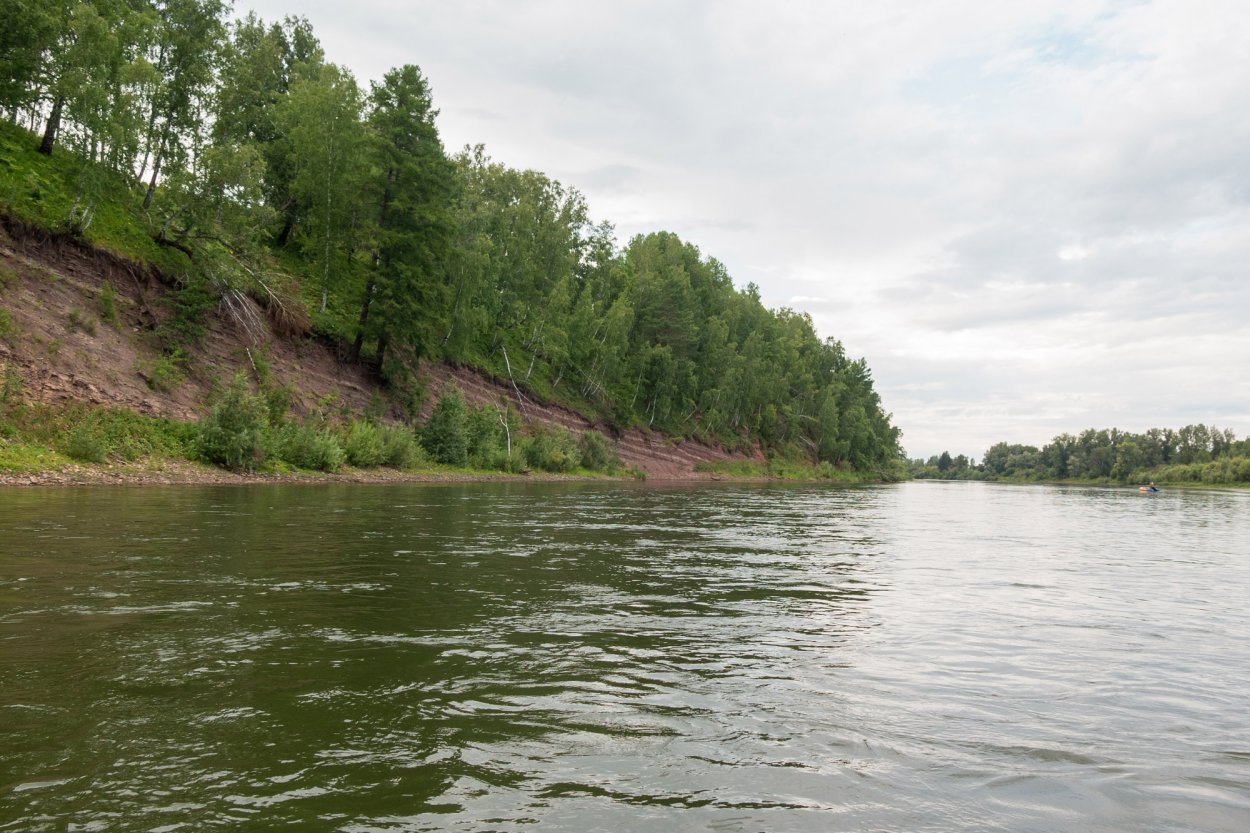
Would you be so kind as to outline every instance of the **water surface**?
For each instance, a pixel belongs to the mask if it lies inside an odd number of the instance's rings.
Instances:
[[[139,489],[37,489],[0,492],[0,830],[679,831],[1250,831],[1250,495],[915,483],[881,488],[741,486],[659,488],[621,484],[515,484]]]

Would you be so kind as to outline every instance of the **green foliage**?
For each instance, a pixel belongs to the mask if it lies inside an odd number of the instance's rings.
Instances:
[[[1160,483],[1179,484],[1250,484],[1250,456],[1230,456],[1203,463],[1192,463],[1162,466],[1146,471],[1137,471],[1129,478],[1130,482],[1147,482],[1152,480]]]
[[[764,308],[757,287],[736,288],[724,265],[668,232],[638,236],[619,248],[611,225],[593,222],[581,193],[536,171],[509,169],[474,147],[449,162],[442,146],[430,84],[416,65],[393,69],[372,85],[366,101],[348,72],[328,62],[308,22],[295,17],[270,25],[251,14],[228,28],[222,0],[179,0],[154,7],[143,3],[24,4],[0,37],[0,106],[17,121],[43,121],[43,136],[0,122],[0,201],[8,215],[112,251],[180,281],[158,334],[167,352],[199,343],[214,306],[253,336],[260,325],[253,298],[282,330],[305,332],[312,326],[347,356],[368,358],[400,389],[421,357],[467,363],[512,385],[526,396],[565,405],[615,428],[644,427],[672,437],[699,437],[732,449],[756,448],[876,472],[888,471],[898,456],[899,432],[882,406],[865,363],[847,357],[838,341],[820,339],[806,314]],[[492,427],[486,414],[465,417],[464,442],[422,439],[450,461],[510,465],[523,456],[507,454],[511,422]],[[1140,462],[1127,448],[1113,460],[1102,452],[1078,459],[1084,470],[1123,478]],[[581,457],[599,463],[597,447],[567,450],[545,438],[526,448],[555,466]],[[97,296],[99,320],[116,325],[115,298],[107,284]],[[174,387],[182,364],[174,360],[152,374],[157,386]],[[14,339],[11,320],[0,319],[0,337]],[[287,410],[271,399],[271,421]]]
[[[348,461],[351,465],[361,468],[370,468],[382,465],[384,461],[384,446],[382,430],[368,421],[353,420],[345,428],[342,438],[342,444]]]
[[[279,387],[265,387],[263,394],[270,423],[274,425],[279,425],[284,421],[292,406],[294,399],[294,390],[289,386],[281,386]]]
[[[401,470],[412,470],[426,463],[425,454],[412,431],[405,426],[387,425],[380,428],[382,443],[381,465]]]
[[[935,455],[926,460],[911,460],[906,463],[907,476],[917,479],[984,480],[988,478],[983,467],[975,465],[975,461],[966,455],[960,454],[953,457],[945,450],[941,455]]]
[[[163,298],[170,309],[170,316],[158,327],[158,334],[164,342],[172,347],[184,347],[199,344],[207,332],[207,317],[221,298],[208,279],[201,275],[193,274],[180,281],[174,290]]]
[[[15,472],[27,472],[44,471],[59,468],[68,461],[64,456],[45,446],[23,443],[0,443],[0,471]]]
[[[13,399],[6,402],[0,397],[0,434],[17,444],[58,450],[68,458],[96,464],[111,461],[129,462],[149,457],[168,458],[186,457],[194,450],[197,434],[196,427],[192,424],[161,418],[147,417],[133,412],[81,404],[64,405],[55,407],[37,404],[25,405]]]
[[[1061,434],[1040,449],[1030,445],[998,443],[989,448],[979,466],[962,455],[953,458],[946,454],[932,457],[929,461],[914,460],[908,465],[911,476],[921,478],[1039,481],[1075,480],[1094,483],[1139,483],[1151,480],[1172,483],[1244,483],[1241,460],[1250,457],[1250,440],[1238,440],[1232,431],[1196,424],[1177,429],[1153,428],[1139,434],[1112,429],[1089,429],[1077,435]],[[949,460],[948,468],[942,469],[943,456]]]
[[[453,169],[444,152],[434,120],[436,113],[428,83],[415,64],[391,70],[372,88],[369,126],[372,134],[370,160],[375,176],[376,235],[377,241],[375,265],[363,297],[357,346],[372,334],[377,343],[375,361],[385,368],[388,347],[396,348],[405,359],[416,359],[429,353],[439,334],[448,307],[444,269],[452,232],[450,200],[454,188]]]
[[[179,348],[175,348],[172,352],[164,354],[155,360],[147,375],[147,384],[152,390],[162,392],[172,392],[181,386],[186,380],[184,367],[186,360],[185,353]]]
[[[848,466],[840,467],[826,461],[814,463],[803,457],[790,458],[775,456],[762,463],[751,460],[738,460],[701,463],[696,465],[696,470],[732,479],[763,479],[811,482],[816,481],[843,484],[853,484],[877,482],[883,479],[887,480],[902,479],[904,472],[888,469],[884,472],[869,472],[859,471]]]
[[[100,319],[111,326],[117,326],[119,319],[116,300],[116,291],[112,284],[106,281],[101,286],[96,295],[97,312]]]
[[[362,180],[369,170],[358,164],[365,140],[361,94],[351,74],[332,64],[321,64],[307,68],[292,84],[276,110],[279,127],[290,147],[295,172],[290,184],[292,198],[298,204],[301,221],[294,232],[308,261],[318,265],[320,292],[319,311],[326,311],[332,276],[343,274],[359,228],[352,218],[361,212]]]
[[[523,441],[521,452],[529,466],[545,471],[557,473],[569,472],[581,464],[577,446],[577,440],[571,432],[559,427],[551,428],[543,427]]]
[[[346,461],[346,455],[336,434],[320,424],[309,421],[299,424],[291,424],[278,429],[275,443],[277,455],[284,461],[303,469],[331,472],[335,471]]]
[[[13,319],[8,311],[4,308],[0,308],[0,340],[11,342],[17,339],[20,335],[20,328]]]
[[[468,413],[462,392],[454,386],[450,386],[443,393],[421,432],[421,444],[436,462],[447,465],[464,466],[468,464]]]
[[[496,468],[497,459],[503,442],[501,437],[502,431],[497,411],[488,407],[470,408],[466,422],[466,440],[468,460],[472,466],[483,469]]]
[[[620,468],[620,461],[615,455],[607,438],[599,432],[594,430],[590,430],[582,433],[578,440],[578,450],[581,466],[592,471],[613,471]]]
[[[81,423],[71,430],[66,438],[64,451],[70,457],[76,460],[93,463],[102,463],[107,460],[109,453],[109,448],[97,426],[90,423]]]
[[[198,450],[204,459],[216,465],[236,471],[251,471],[263,464],[269,455],[267,408],[262,398],[254,395],[248,390],[246,378],[239,372],[234,378],[221,399],[200,423]]]
[[[3,366],[3,379],[0,379],[0,405],[10,405],[20,401],[23,388],[23,379],[17,368],[10,365],[6,362]]]

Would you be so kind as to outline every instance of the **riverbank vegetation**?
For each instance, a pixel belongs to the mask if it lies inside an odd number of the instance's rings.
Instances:
[[[1177,429],[1154,428],[1140,434],[1112,429],[1089,429],[1077,435],[1060,434],[1041,447],[1000,442],[990,448],[979,465],[962,454],[953,458],[947,451],[928,460],[910,460],[909,473],[915,478],[1024,481],[1070,481],[1125,484],[1151,482],[1174,484],[1250,484],[1250,438],[1237,439],[1233,431],[1196,424]]]
[[[10,9],[0,63],[0,208],[13,222],[88,242],[155,273],[168,285],[172,313],[156,327],[165,358],[148,378],[173,388],[194,362],[206,315],[233,319],[243,347],[261,329],[331,343],[346,360],[370,365],[414,420],[422,399],[418,360],[466,366],[508,385],[519,396],[559,404],[612,432],[636,428],[744,452],[761,448],[776,458],[860,472],[892,471],[900,459],[899,432],[882,406],[865,360],[849,357],[836,339],[820,339],[806,313],[764,308],[757,286],[736,287],[723,264],[663,230],[619,244],[609,223],[593,221],[581,193],[539,172],[508,168],[477,145],[449,155],[440,143],[431,84],[415,64],[398,67],[364,86],[328,57],[306,19],[267,23],[253,15],[232,22],[221,0],[108,3],[64,1]],[[231,467],[288,456],[296,466],[332,466],[338,457],[373,459],[373,444],[397,442],[363,427],[330,429],[311,415],[300,424],[267,425],[226,424],[222,399],[201,425],[199,454]],[[450,464],[564,466],[599,455],[599,442],[538,431],[515,456],[472,443],[433,446]],[[470,437],[499,421],[510,434],[507,416],[467,413]],[[355,426],[376,425],[357,414]]]
[[[11,374],[0,392],[0,472],[31,473],[52,471],[70,464],[101,465],[176,462],[206,463],[237,472],[332,472],[386,468],[399,472],[436,474],[441,472],[526,474],[536,472],[589,476],[639,476],[638,472],[626,470],[603,435],[591,430],[578,436],[559,428],[546,428],[520,436],[515,411],[468,407],[459,391],[453,388],[440,401],[429,419],[414,428],[343,413],[330,408],[300,420],[281,407],[281,397],[252,393],[245,377],[237,375],[200,422],[191,422],[144,416],[130,411],[77,404],[56,407],[24,401]]]

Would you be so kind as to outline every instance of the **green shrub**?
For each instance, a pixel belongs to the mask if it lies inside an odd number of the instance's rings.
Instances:
[[[380,429],[375,425],[365,421],[353,420],[346,428],[343,435],[342,444],[348,461],[351,465],[361,468],[370,468],[380,466],[383,461],[383,438]]]
[[[421,441],[423,446],[437,462],[449,465],[462,466],[468,465],[467,411],[463,396],[459,389],[453,386],[446,390],[435,407],[422,432]]]
[[[523,454],[526,461],[531,467],[551,472],[567,472],[578,466],[580,462],[575,439],[571,433],[561,428],[545,428],[527,438],[523,444]]]
[[[173,292],[167,293],[164,299],[171,309],[171,315],[158,329],[158,334],[166,345],[180,346],[199,343],[207,332],[208,315],[221,298],[206,277],[195,275],[183,280]]]
[[[161,392],[171,392],[181,386],[185,380],[185,373],[183,367],[185,363],[185,356],[180,348],[175,348],[173,351],[158,358],[149,370],[146,382],[150,389]]]
[[[149,455],[186,456],[194,449],[197,433],[195,425],[162,418],[147,417],[127,410],[103,410],[96,412],[94,419],[110,455],[123,461],[132,461]]]
[[[221,400],[200,423],[199,452],[209,462],[233,470],[251,471],[262,464],[268,456],[267,409],[263,400],[249,392],[245,378],[240,372],[234,378]]]
[[[302,424],[286,426],[277,432],[277,454],[283,460],[300,468],[321,471],[335,471],[344,463],[346,456],[336,435],[325,427],[311,422],[306,422]]]
[[[83,462],[96,463],[104,463],[108,458],[110,449],[99,427],[92,421],[82,421],[72,428],[66,438],[64,451],[69,457]]]
[[[416,468],[425,461],[425,456],[412,431],[403,426],[383,426],[380,430],[382,438],[382,464],[396,469],[405,470]]]
[[[104,282],[96,295],[97,311],[100,319],[109,325],[116,326],[119,320],[116,303],[116,291],[110,282]]]
[[[472,466],[479,468],[499,468],[496,460],[502,444],[501,429],[497,411],[488,407],[469,409],[466,421],[466,449],[468,461]]]
[[[22,377],[17,369],[6,362],[3,367],[3,378],[0,382],[0,404],[16,403],[20,400],[23,387]],[[0,313],[5,312],[0,309]]]
[[[270,422],[274,425],[282,424],[290,410],[294,400],[294,390],[288,386],[281,387],[273,387],[266,389],[263,395]]]
[[[20,333],[20,329],[7,310],[0,308],[0,339],[7,341],[13,341]]]
[[[112,459],[128,462],[152,455],[186,457],[195,449],[197,434],[196,425],[163,418],[149,417],[125,410],[115,410],[80,404],[71,404],[29,416],[31,421],[24,432],[30,439],[51,443],[73,459],[93,463],[102,463]]]
[[[599,431],[591,430],[582,433],[578,440],[578,449],[581,466],[594,471],[611,471],[620,468],[620,461],[613,452],[609,440]]]

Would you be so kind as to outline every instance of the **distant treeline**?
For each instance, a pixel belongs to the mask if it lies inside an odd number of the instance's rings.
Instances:
[[[315,330],[353,359],[373,363],[399,392],[421,393],[410,372],[419,357],[472,365],[515,386],[518,392],[558,401],[616,428],[642,426],[741,447],[752,444],[865,470],[899,463],[899,432],[883,410],[866,363],[847,356],[838,340],[818,338],[808,314],[764,308],[754,284],[737,290],[723,265],[668,232],[638,236],[619,248],[609,224],[591,222],[582,194],[533,170],[514,170],[491,160],[480,146],[449,156],[441,145],[430,86],[417,65],[398,67],[363,89],[346,68],[328,61],[310,24],[300,17],[269,24],[252,15],[232,22],[222,0],[107,0],[34,3],[0,0],[0,111],[28,132],[30,160],[13,151],[0,169],[0,198],[14,215],[69,231],[173,272],[183,294],[168,354],[184,362],[204,312],[215,307],[253,328],[252,300],[295,334]],[[147,254],[136,236],[156,247]]]
[[[911,460],[909,468],[913,478],[1052,481],[1063,480],[1142,482],[1150,480],[1162,482],[1250,483],[1250,438],[1238,440],[1233,431],[1196,424],[1175,430],[1155,428],[1139,434],[1112,429],[1089,429],[1078,435],[1060,434],[1040,449],[1030,445],[999,443],[991,447],[979,464],[963,455],[952,457],[947,451],[925,460]]]

